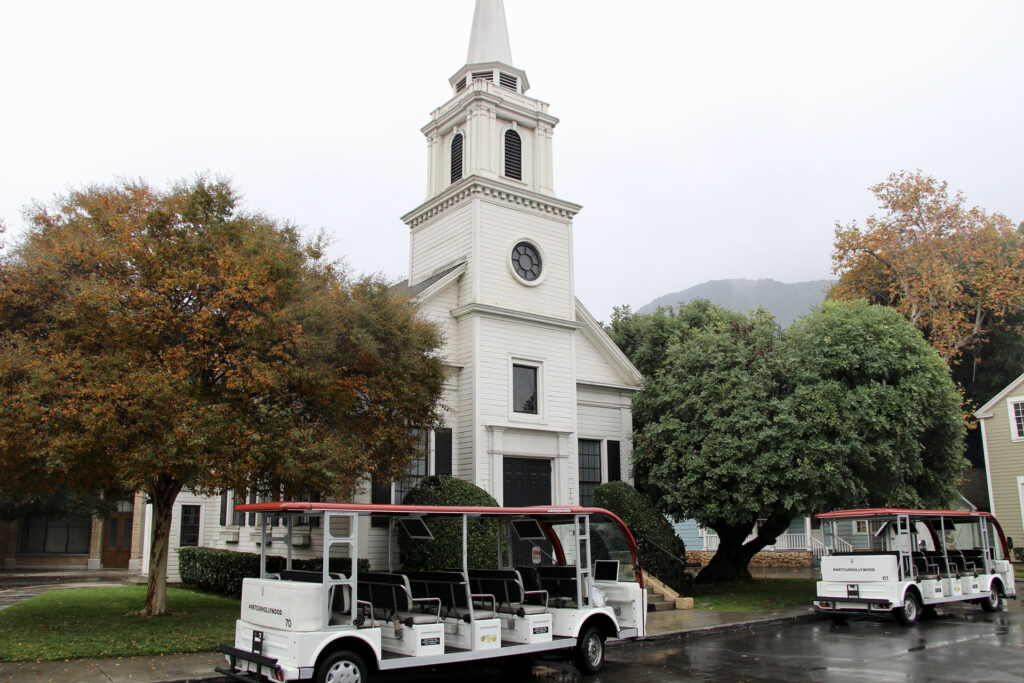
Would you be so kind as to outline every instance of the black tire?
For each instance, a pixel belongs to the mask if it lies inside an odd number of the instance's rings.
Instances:
[[[369,674],[367,668],[361,657],[354,652],[347,650],[339,650],[327,656],[316,669],[314,683],[369,683]]]
[[[915,624],[920,618],[922,611],[922,607],[920,599],[915,591],[911,590],[905,594],[903,607],[894,608],[893,613],[899,622],[905,626],[909,626]]]
[[[574,648],[574,659],[577,669],[586,676],[599,672],[603,666],[605,656],[604,635],[595,625],[584,626]]]
[[[990,594],[987,598],[983,598],[980,602],[982,609],[986,612],[996,612],[1001,610],[1003,606],[1002,588],[996,581],[991,586]]]

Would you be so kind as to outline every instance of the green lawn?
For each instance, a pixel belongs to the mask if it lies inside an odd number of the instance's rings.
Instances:
[[[144,618],[136,615],[145,603],[145,586],[61,590],[45,593],[0,611],[0,661],[40,661],[210,651],[218,644],[234,641],[234,623],[239,614],[239,600],[180,589],[168,589],[168,607],[175,615],[166,617]]]
[[[815,596],[816,584],[815,579],[754,579],[753,581],[709,586],[695,586],[693,594],[695,608],[700,609],[720,611],[757,611],[796,606],[810,606]]]

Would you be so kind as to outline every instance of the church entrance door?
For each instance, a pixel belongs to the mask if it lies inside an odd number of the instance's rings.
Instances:
[[[550,505],[552,501],[552,463],[549,459],[529,458],[516,458],[504,457],[503,462],[503,507],[522,507],[538,505]],[[543,554],[539,557],[534,554],[532,543],[516,540],[513,545],[513,566],[526,566],[534,564],[536,560],[543,558]],[[544,554],[551,553],[550,543],[542,543]]]

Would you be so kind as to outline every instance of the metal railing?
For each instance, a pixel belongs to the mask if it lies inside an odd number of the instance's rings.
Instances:
[[[637,544],[637,549],[643,569],[666,585],[682,595],[689,583],[686,577],[686,564],[684,559],[679,557],[647,536],[635,530],[630,529]]]

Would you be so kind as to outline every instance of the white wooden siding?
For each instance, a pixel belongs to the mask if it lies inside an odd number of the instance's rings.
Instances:
[[[478,256],[475,272],[478,284],[477,302],[569,320],[575,316],[575,300],[572,281],[571,222],[505,204],[496,204],[489,200],[477,199],[480,214]],[[524,285],[515,278],[510,269],[511,248],[522,238],[531,241],[541,248],[543,259],[543,279],[540,284],[533,286]]]
[[[985,441],[990,489],[992,493],[992,507],[1006,535],[1013,538],[1016,545],[1024,544],[1024,519],[1022,519],[1021,498],[1017,477],[1024,476],[1024,442],[1013,442],[1009,414],[1009,403],[1011,398],[1020,396],[1024,391],[1024,381],[1017,388],[1009,392],[1008,396],[991,408],[991,417],[983,418],[983,436]]]
[[[412,230],[410,234],[410,284],[415,284],[428,278],[446,266],[453,265],[455,261],[471,258],[473,228],[472,224],[473,210],[471,201],[465,201]]]

